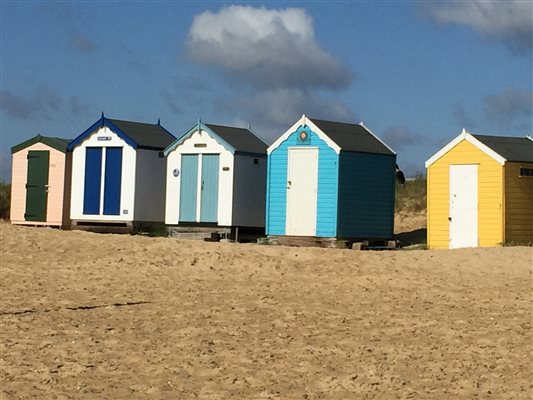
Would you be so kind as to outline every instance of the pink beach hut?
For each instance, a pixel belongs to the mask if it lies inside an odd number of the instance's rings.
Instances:
[[[65,139],[38,135],[11,148],[12,156],[12,181],[10,218],[12,224],[37,225],[64,227],[68,225],[69,195],[69,189],[66,183],[70,181],[70,158],[67,159],[67,145],[71,139]]]

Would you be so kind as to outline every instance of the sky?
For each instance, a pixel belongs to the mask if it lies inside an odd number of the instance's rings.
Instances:
[[[207,123],[249,127],[269,145],[304,114],[312,118],[354,123],[362,122],[397,152],[399,167],[409,176],[425,172],[424,162],[464,129],[472,133],[511,136],[533,135],[533,1],[301,1],[297,2],[131,1],[16,1],[0,1],[0,180],[11,181],[11,147],[36,135],[74,138],[99,119],[102,112],[110,118],[161,124],[177,137],[201,120]]]

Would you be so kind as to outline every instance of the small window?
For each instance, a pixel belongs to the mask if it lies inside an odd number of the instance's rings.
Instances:
[[[259,160],[256,158],[254,158],[253,162],[255,165],[259,164]]]
[[[520,171],[519,176],[524,177],[524,176],[529,177],[533,177],[533,168],[520,168]]]
[[[207,146],[207,144],[203,143],[198,143],[194,144],[194,147],[197,148],[206,148]]]

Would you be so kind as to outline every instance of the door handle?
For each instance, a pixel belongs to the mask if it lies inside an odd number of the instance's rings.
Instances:
[[[448,217],[448,221],[451,222],[452,222],[452,217]]]
[[[290,181],[288,181],[287,189],[290,189],[291,185],[292,182]]]

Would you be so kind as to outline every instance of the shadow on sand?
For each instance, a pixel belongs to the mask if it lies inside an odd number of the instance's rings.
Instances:
[[[427,228],[419,229],[407,232],[403,232],[395,235],[395,239],[399,241],[401,247],[426,244],[427,232]]]

